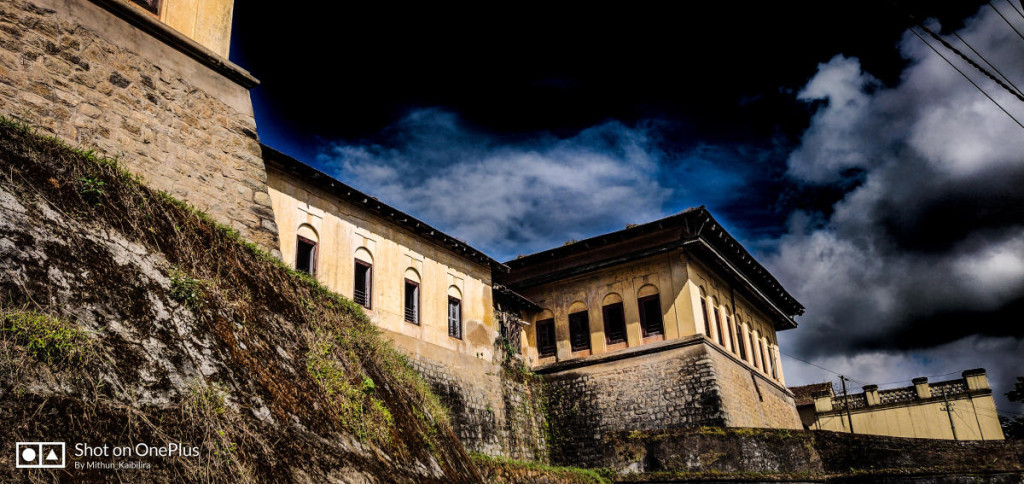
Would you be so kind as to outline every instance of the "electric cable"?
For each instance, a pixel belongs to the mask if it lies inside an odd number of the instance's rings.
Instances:
[[[1000,104],[986,92],[973,80],[947,58],[941,54],[938,50],[924,39],[924,37],[919,34],[912,28],[909,30],[916,36],[924,42],[927,46],[944,60],[967,80],[980,92],[986,97],[1023,129],[1024,129],[1024,125],[1011,114]],[[1014,93],[1009,88],[1001,83],[1001,81],[996,80],[1001,86],[1009,92]],[[1015,93],[1018,98],[1024,101],[1024,97],[1021,96]]]
[[[1021,89],[1017,86],[1004,74],[981,54],[970,45],[966,40],[961,37],[958,33],[954,32],[953,35],[958,39],[969,49],[975,54],[1003,79],[1008,84],[1014,88],[1018,94],[1022,93]]]
[[[1014,32],[1024,41],[1024,34],[1017,30],[1017,29],[990,1],[987,3],[990,8],[995,11]]]

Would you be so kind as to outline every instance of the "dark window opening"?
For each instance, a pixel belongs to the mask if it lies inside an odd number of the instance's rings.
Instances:
[[[604,328],[607,344],[614,344],[621,343],[626,341],[626,332],[623,303],[615,303],[603,306],[603,312]]]
[[[644,337],[662,334],[663,330],[663,322],[659,295],[655,295],[644,297],[638,299],[641,324]]]
[[[353,299],[356,303],[361,305],[368,309],[371,309],[372,285],[372,268],[370,264],[356,259],[355,264],[355,278]]]
[[[590,343],[589,320],[587,311],[580,311],[569,314],[570,343],[572,351],[581,351],[590,349]]]
[[[159,15],[161,0],[130,0],[131,2],[156,15]]]
[[[737,321],[735,328],[736,339],[740,358],[745,361],[747,359],[745,346],[743,342],[742,331],[742,324]]]
[[[449,296],[448,301],[448,326],[449,336],[460,339],[462,338],[461,309],[461,302],[459,299]]]
[[[709,339],[713,339],[714,337],[711,330],[709,317],[706,299],[701,298],[701,304],[703,319],[705,330],[705,334]]]
[[[715,306],[714,312],[719,342],[721,346],[726,347],[726,341],[724,336],[723,327],[723,321],[719,309]]]
[[[537,346],[539,357],[548,357],[555,356],[557,352],[555,336],[555,327],[553,319],[547,319],[536,322],[536,326]]]
[[[297,241],[296,259],[295,266],[296,270],[314,276],[316,275],[317,255],[317,243],[304,237],[298,236]]]
[[[404,287],[404,313],[405,321],[414,324],[419,324],[419,284],[410,280],[406,279]]]

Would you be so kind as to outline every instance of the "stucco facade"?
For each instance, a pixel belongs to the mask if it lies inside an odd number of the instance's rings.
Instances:
[[[833,395],[831,391],[821,391],[812,396],[813,403],[803,402],[800,412],[804,424],[808,429],[899,437],[956,440],[1003,440],[1004,437],[985,371],[980,369],[964,371],[961,379],[931,383],[925,378],[914,379],[914,386],[879,391],[876,385],[865,386],[862,393],[852,394],[845,398]]]
[[[512,273],[495,277],[536,303],[541,309],[527,316],[532,325],[525,330],[524,355],[536,368],[572,359],[621,351],[649,344],[701,335],[733,356],[740,365],[784,386],[784,379],[775,331],[796,327],[792,317],[803,310],[761,266],[730,238],[724,245],[739,252],[730,256],[705,242],[705,235],[689,233],[683,225],[701,220],[710,221],[707,231],[717,240],[727,236],[702,207],[675,216],[507,262]],[[544,351],[544,322],[554,322],[555,351]],[[571,327],[572,314],[581,321],[586,314],[586,342],[575,334],[581,326]],[[619,313],[624,321],[624,337],[619,337],[615,328]],[[656,303],[657,314],[652,323],[650,314]],[[749,267],[737,267],[736,261],[745,262]]]
[[[485,259],[471,260],[366,208],[351,203],[329,190],[332,183],[327,178],[313,179],[289,171],[297,162],[267,150],[269,192],[280,236],[282,259],[295,266],[299,236],[316,244],[316,261],[310,272],[331,290],[355,300],[356,267],[369,265],[369,293],[364,308],[371,320],[380,328],[450,351],[488,361],[494,360],[496,329],[492,297],[491,268]],[[405,314],[405,281],[415,282],[418,291],[416,323],[408,321]],[[449,304],[453,298],[459,300],[461,326],[456,336],[449,329]],[[377,203],[368,196],[367,203]]]

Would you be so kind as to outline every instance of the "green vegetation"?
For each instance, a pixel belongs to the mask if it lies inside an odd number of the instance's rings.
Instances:
[[[999,417],[1000,423],[1003,429],[1004,434],[1007,439],[1024,439],[1024,415],[1011,418],[1004,416]],[[1014,387],[1008,392],[1005,395],[1010,402],[1019,403],[1024,403],[1024,376],[1019,376],[1016,380]]]
[[[342,365],[342,360],[333,354],[339,347],[337,342],[338,336],[319,335],[307,354],[307,371],[329,398],[337,418],[347,427],[352,428],[360,439],[368,439],[379,444],[385,444],[391,441],[393,429],[393,416],[384,403],[377,395],[377,388],[373,379],[364,374],[353,374]]]
[[[33,311],[12,311],[0,314],[1,319],[0,332],[9,334],[32,355],[39,360],[52,364],[76,362],[81,360],[89,353],[91,342],[87,335],[74,323],[46,314]]]
[[[201,306],[202,299],[204,294],[202,281],[192,278],[179,269],[174,269],[170,270],[171,282],[171,286],[169,294],[173,299],[195,309]]]
[[[557,478],[561,482],[579,484],[600,484],[611,483],[612,471],[605,469],[585,469],[574,467],[553,466],[534,462],[521,461],[500,457],[491,456],[475,452],[470,454],[473,461],[482,472],[493,481],[502,482],[534,482],[543,480],[541,474],[549,478]]]
[[[82,177],[78,179],[81,184],[80,192],[84,199],[89,203],[93,205],[100,205],[105,192],[103,188],[105,184],[103,181],[87,177]]]
[[[347,432],[375,445],[394,459],[409,463],[431,453],[448,475],[459,475],[467,469],[444,406],[391,342],[383,337],[358,304],[332,292],[309,274],[297,272],[256,244],[243,239],[238,231],[215,221],[207,214],[165,192],[150,189],[116,160],[97,156],[95,152],[74,149],[57,138],[40,136],[23,124],[0,117],[0,144],[21,154],[9,160],[22,188],[42,191],[53,208],[82,222],[118,232],[123,237],[168,260],[170,285],[167,296],[191,307],[203,307],[195,330],[230,354],[230,371],[224,374],[247,392],[258,388],[263,413],[274,420],[296,418],[306,428],[321,435]],[[227,389],[198,387],[182,395],[180,423],[135,409],[135,404],[117,407],[117,412],[129,412],[145,431],[162,435],[166,431],[203,444],[233,467],[285,466],[286,462],[267,463],[268,447],[323,448],[323,441],[295,443],[278,435],[245,430],[253,415],[230,409]],[[79,356],[80,334],[57,331],[37,333],[4,318],[3,333],[47,359],[67,359]],[[98,273],[98,282],[122,286],[123,281],[101,279],[118,276],[117,267]],[[139,312],[140,321],[150,317],[144,304],[123,304],[120,309]],[[206,474],[189,474],[190,480],[219,481]],[[181,423],[181,432],[162,426]]]

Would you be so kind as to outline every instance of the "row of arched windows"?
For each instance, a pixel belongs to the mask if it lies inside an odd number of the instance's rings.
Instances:
[[[663,335],[664,327],[659,291],[654,285],[649,284],[642,287],[637,293],[637,310],[643,337]],[[626,325],[625,310],[622,297],[617,293],[608,293],[602,300],[601,310],[605,340],[608,345],[626,343]],[[570,350],[574,353],[591,349],[589,308],[584,301],[575,301],[568,309],[568,323]],[[538,317],[535,326],[538,354],[541,358],[555,356],[557,352],[555,332],[555,315],[549,310],[544,310]]]
[[[352,300],[368,309],[373,309],[373,256],[366,247],[358,247],[354,253],[353,273],[354,277]],[[318,254],[319,240],[316,230],[307,224],[302,224],[297,231],[297,237],[295,269],[315,277],[319,259]],[[403,317],[405,322],[419,325],[421,318],[421,279],[417,270],[411,267],[405,270],[403,294]],[[454,285],[448,289],[447,313],[448,333],[450,337],[461,339],[463,334],[462,321],[462,292]]]
[[[720,305],[714,296],[708,296],[702,286],[700,292],[701,313],[705,335],[723,348],[775,380],[779,380],[780,369],[778,367],[778,348],[771,338],[767,331],[760,331],[754,328],[754,321],[741,322],[726,306]]]

